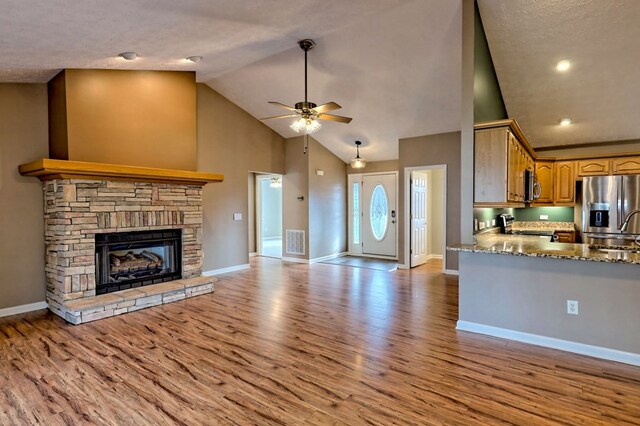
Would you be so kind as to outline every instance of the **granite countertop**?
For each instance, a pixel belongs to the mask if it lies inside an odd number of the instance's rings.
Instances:
[[[477,244],[460,244],[447,247],[449,251],[482,253],[508,255],[549,258],[612,263],[640,264],[640,253],[635,253],[628,251],[604,251],[585,244],[578,244],[550,242],[548,237],[497,234],[493,233],[487,233],[483,235],[477,235]]]
[[[538,221],[514,221],[512,224],[512,229],[515,231],[538,230],[554,231],[563,232],[570,232],[575,231],[575,226],[573,222],[560,222]]]

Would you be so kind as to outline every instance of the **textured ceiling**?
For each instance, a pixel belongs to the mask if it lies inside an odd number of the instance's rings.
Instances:
[[[534,147],[640,139],[640,122],[637,118],[640,110],[640,1],[634,0],[479,0],[479,8],[499,81],[509,116],[517,119]],[[555,64],[562,59],[570,60],[573,67],[566,73],[555,72]],[[562,117],[571,117],[573,125],[562,127],[557,124]]]
[[[314,38],[319,45],[309,53],[309,99],[319,104],[333,99],[344,107],[336,113],[354,117],[352,124],[327,123],[314,137],[346,161],[353,156],[353,141],[360,138],[365,143],[361,153],[369,160],[397,159],[397,138],[458,130],[460,113],[460,54],[461,10],[460,1],[424,0],[214,0],[82,0],[0,0],[0,82],[46,82],[62,68],[98,68],[164,70],[195,70],[198,81],[206,82],[257,118],[282,112],[266,103],[269,99],[291,104],[303,100],[303,55],[295,43],[301,38]],[[266,122],[285,137],[294,135],[286,122]],[[124,51],[135,51],[141,56],[135,61],[125,61],[115,55]],[[193,54],[205,58],[195,65],[182,59]]]
[[[355,140],[362,140],[361,155],[368,160],[385,160],[398,158],[398,139],[460,130],[461,67],[461,5],[458,1],[417,0],[375,15],[315,40],[317,45],[309,54],[309,100],[318,104],[334,101],[343,106],[334,113],[354,117],[350,125],[324,121],[322,129],[313,135],[316,139],[346,162],[355,156]],[[209,82],[212,87],[256,117],[266,117],[288,112],[268,104],[267,101],[278,101],[289,105],[304,100],[304,54],[294,42],[293,48],[217,78]],[[268,125],[286,138],[297,135],[288,127],[292,119],[266,120]]]

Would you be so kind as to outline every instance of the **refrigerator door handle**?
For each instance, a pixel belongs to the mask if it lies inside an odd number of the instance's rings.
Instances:
[[[624,214],[623,197],[623,179],[619,176],[617,176],[617,215],[617,226],[616,230],[620,230],[622,223]]]

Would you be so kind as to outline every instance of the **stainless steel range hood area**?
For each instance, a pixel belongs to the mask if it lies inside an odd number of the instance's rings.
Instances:
[[[196,167],[196,85],[194,72],[67,69],[62,71],[48,83],[49,129],[49,150],[51,159],[103,163],[193,171]]]

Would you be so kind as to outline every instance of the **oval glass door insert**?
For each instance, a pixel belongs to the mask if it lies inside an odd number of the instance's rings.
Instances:
[[[386,192],[381,184],[376,184],[372,193],[370,209],[370,218],[371,228],[373,235],[376,240],[381,241],[385,236],[388,224],[388,201]]]

